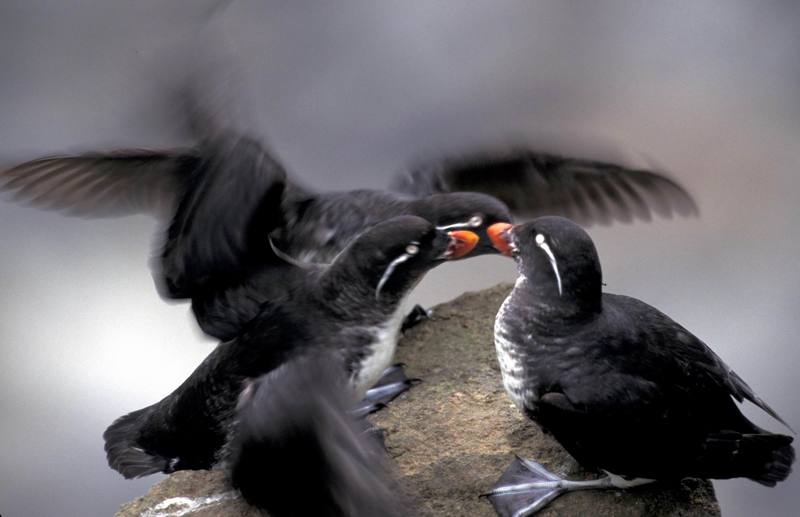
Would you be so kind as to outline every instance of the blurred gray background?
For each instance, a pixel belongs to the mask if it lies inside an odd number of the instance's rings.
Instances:
[[[798,323],[800,276],[800,194],[800,4],[788,1],[584,2],[338,2],[308,7],[300,2],[239,1],[217,10],[210,28],[204,22],[213,2],[5,0],[0,5],[0,160],[4,163],[59,152],[127,146],[162,147],[186,142],[170,108],[157,100],[172,67],[180,71],[180,56],[235,56],[249,100],[245,110],[292,172],[318,188],[382,187],[405,162],[482,147],[526,143],[635,164],[657,163],[673,173],[697,198],[700,218],[590,229],[603,260],[607,290],[639,297],[663,310],[707,342],[793,426],[800,429]],[[115,417],[154,402],[173,389],[215,345],[198,332],[186,305],[169,305],[157,297],[147,265],[155,223],[144,216],[90,222],[0,202],[0,513],[5,516],[111,515],[119,504],[143,493],[156,477],[127,482],[106,466],[100,434]],[[497,256],[439,267],[419,287],[415,301],[428,304],[515,278],[513,263]],[[725,516],[795,516],[800,506],[800,474],[772,490],[741,479],[715,483]],[[782,432],[780,426],[747,407],[757,423]]]

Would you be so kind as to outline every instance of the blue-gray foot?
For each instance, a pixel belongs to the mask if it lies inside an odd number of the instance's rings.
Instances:
[[[552,473],[538,463],[517,457],[486,496],[498,514],[503,517],[523,517],[536,513],[562,494],[575,490],[628,488],[652,482],[650,479],[639,479],[627,480],[609,473],[606,477],[585,481],[574,481],[563,479]]]
[[[432,314],[432,310],[428,310],[417,304],[412,309],[405,318],[401,326],[401,333],[413,327],[430,318]]]
[[[352,410],[352,414],[357,417],[362,417],[381,409],[400,394],[410,389],[410,387],[419,382],[419,379],[410,379],[405,375],[404,366],[401,362],[386,369],[376,384],[366,392],[365,396],[356,407]]]

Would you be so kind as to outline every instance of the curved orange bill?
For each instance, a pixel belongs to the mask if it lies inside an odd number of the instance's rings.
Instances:
[[[511,223],[499,222],[501,223],[495,223],[488,227],[487,233],[492,243],[497,250],[504,255],[508,256],[512,256],[512,251],[509,232],[513,226]]]
[[[479,238],[478,235],[470,231],[465,230],[449,231],[450,243],[444,256],[449,259],[456,259],[461,258],[471,252],[478,242]]]

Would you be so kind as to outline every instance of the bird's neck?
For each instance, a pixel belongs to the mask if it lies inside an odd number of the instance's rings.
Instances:
[[[376,297],[376,287],[363,275],[346,266],[341,268],[331,268],[319,278],[321,303],[325,306],[326,310],[336,315],[337,319],[344,321],[356,320],[367,325],[380,325],[392,316],[401,306],[404,297],[385,292]]]
[[[520,275],[517,280],[510,296],[515,307],[523,308],[527,312],[525,320],[535,327],[537,332],[550,335],[559,335],[564,333],[575,325],[595,318],[600,311],[600,304],[593,299],[578,297],[567,291],[560,294],[549,285],[530,281],[525,275]]]

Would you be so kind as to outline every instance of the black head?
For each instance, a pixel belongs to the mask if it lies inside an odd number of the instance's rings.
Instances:
[[[474,192],[457,192],[431,195],[414,201],[411,205],[411,212],[430,221],[440,230],[466,230],[474,232],[479,238],[478,244],[466,256],[470,257],[490,253],[497,253],[486,231],[493,224],[500,222],[508,222],[512,220],[508,207],[500,200],[490,195]]]
[[[527,223],[511,227],[496,226],[489,231],[499,251],[514,258],[517,263],[519,273],[529,281],[540,296],[552,301],[570,305],[578,305],[584,308],[599,309],[602,290],[602,274],[599,259],[593,242],[589,235],[578,225],[566,218],[550,216],[539,218]]]
[[[422,218],[414,216],[398,216],[378,224],[361,234],[351,245],[347,247],[331,266],[328,274],[338,277],[337,282],[366,285],[372,294],[371,301],[396,301],[403,297],[424,275],[427,271],[446,260],[458,258],[470,252],[478,240],[477,234],[467,231],[438,231],[433,224]]]

